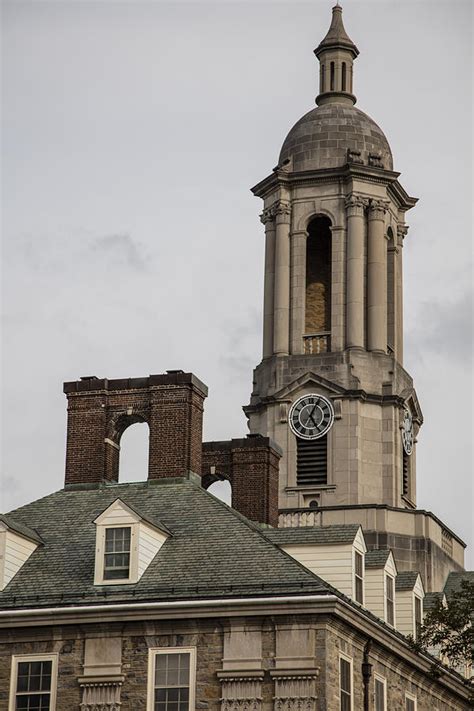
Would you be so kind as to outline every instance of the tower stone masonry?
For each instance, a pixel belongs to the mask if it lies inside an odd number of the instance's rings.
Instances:
[[[244,407],[251,433],[270,437],[281,449],[279,485],[280,525],[295,525],[299,512],[309,508],[318,512],[320,524],[361,522],[373,545],[391,545],[401,569],[417,564],[428,584],[451,568],[463,565],[463,544],[430,515],[416,509],[416,440],[423,418],[412,378],[403,366],[403,244],[407,233],[406,214],[418,201],[406,193],[394,168],[390,146],[381,128],[355,105],[353,64],[359,53],[343,26],[341,6],[335,5],[329,30],[314,52],[320,64],[317,106],[304,115],[291,129],[282,146],[277,167],[251,190],[263,201],[262,221],[265,231],[265,260],[263,341],[263,359],[255,370],[250,403]],[[306,440],[294,432],[288,419],[292,406],[311,394],[329,402],[334,422],[323,434],[306,428]],[[302,417],[316,417],[320,407],[315,399],[301,401]],[[454,557],[442,545],[442,529],[454,540]]]

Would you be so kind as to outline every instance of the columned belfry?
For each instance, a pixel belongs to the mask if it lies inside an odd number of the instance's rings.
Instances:
[[[417,201],[404,190],[395,171],[390,147],[384,133],[371,118],[356,107],[354,64],[359,52],[344,28],[340,5],[333,7],[331,27],[314,52],[319,62],[319,86],[314,107],[295,124],[283,143],[277,167],[252,190],[263,202],[262,220],[265,231],[265,266],[263,339],[263,359],[255,370],[251,402],[245,409],[251,433],[271,437],[283,451],[280,467],[279,501],[280,511],[309,507],[319,511],[376,505],[414,510],[416,504],[415,441],[423,419],[411,378],[403,367],[402,254],[407,228],[405,216]]]

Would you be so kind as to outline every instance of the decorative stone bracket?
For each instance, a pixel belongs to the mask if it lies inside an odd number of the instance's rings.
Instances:
[[[121,699],[120,701],[121,687],[124,680],[123,676],[98,678],[99,677],[82,677],[78,679],[82,694],[82,698],[80,706],[81,711],[120,711],[121,707]]]
[[[262,693],[263,671],[261,672],[241,672],[235,675],[228,672],[217,672],[222,686],[221,711],[261,711],[262,707]]]
[[[314,711],[317,697],[316,690],[316,682],[319,671],[315,669],[308,673],[289,672],[285,672],[277,670],[270,673],[275,682],[274,711]]]

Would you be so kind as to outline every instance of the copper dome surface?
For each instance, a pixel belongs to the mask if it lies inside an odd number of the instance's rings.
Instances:
[[[283,144],[279,159],[280,166],[286,159],[293,158],[293,171],[301,171],[340,167],[348,163],[348,151],[360,153],[356,162],[361,162],[365,165],[369,165],[369,154],[380,157],[381,165],[387,170],[393,170],[393,162],[391,150],[385,135],[376,123],[366,114],[353,106],[331,102],[317,107],[306,114],[292,127]]]

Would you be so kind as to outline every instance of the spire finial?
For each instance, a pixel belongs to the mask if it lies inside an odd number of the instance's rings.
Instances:
[[[327,34],[314,51],[321,64],[320,79],[320,92],[316,100],[317,105],[329,102],[347,103],[354,104],[356,99],[352,92],[352,84],[353,60],[358,56],[359,52],[356,46],[352,41],[345,30],[342,18],[342,7],[337,0],[332,9],[331,23]]]

